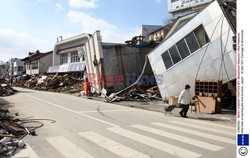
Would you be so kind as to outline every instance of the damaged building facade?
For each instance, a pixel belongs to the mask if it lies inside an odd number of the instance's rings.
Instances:
[[[58,40],[54,47],[53,52],[53,65],[49,68],[47,72],[50,73],[68,73],[75,72],[77,76],[83,75],[83,73],[85,69],[86,64],[85,63],[85,58],[83,54],[79,53],[78,49],[84,45],[88,40],[91,36],[88,34],[81,34],[76,36],[63,40],[61,36],[60,40],[61,39],[60,41]]]
[[[222,80],[223,84],[236,79],[236,58],[235,49],[233,48],[235,37],[236,26],[235,22],[234,9],[230,6],[225,5],[227,4],[222,4],[217,1],[213,1],[212,3],[189,19],[185,24],[177,26],[173,26],[168,35],[159,46],[150,53],[148,57],[152,68],[155,75],[163,74],[163,84],[159,84],[158,87],[163,98],[167,98],[170,96],[178,96],[180,92],[186,84],[190,84],[193,95],[194,95],[195,80],[215,81]]]
[[[150,45],[141,47],[130,47],[125,44],[121,43],[108,43],[102,42],[100,31],[97,31],[91,35],[87,34],[83,34],[64,40],[57,42],[54,49],[53,54],[53,66],[48,69],[48,73],[76,72],[80,72],[84,75],[81,77],[87,78],[91,85],[91,93],[101,93],[102,90],[105,89],[109,92],[113,92],[118,91],[126,87],[130,84],[128,80],[132,77],[139,75],[141,73],[145,60],[146,54],[150,52],[154,47]],[[152,74],[152,70],[148,64],[146,74]]]
[[[116,92],[123,89],[128,86],[134,81],[133,79],[140,75],[144,65],[145,59],[146,54],[150,52],[155,46],[149,45],[141,47],[140,46],[136,47],[131,47],[125,44],[113,43],[106,43],[101,41],[101,36],[99,31],[96,31],[90,38],[87,43],[83,46],[83,50],[86,57],[86,64],[87,72],[89,75],[89,82],[96,87],[91,89],[93,93],[94,92],[99,93],[103,88],[110,92]],[[145,74],[152,75],[152,70],[148,64]],[[130,81],[131,78],[133,78],[131,82]]]

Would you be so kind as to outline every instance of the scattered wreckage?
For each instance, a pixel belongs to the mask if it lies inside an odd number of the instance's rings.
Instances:
[[[80,93],[81,90],[82,92],[82,80],[78,79],[75,78],[70,75],[67,74],[63,75],[55,74],[57,75],[45,75],[31,76],[27,77],[27,75],[24,75],[20,77],[19,76],[13,79],[13,85],[19,87],[28,88],[36,90],[48,91],[55,92],[72,93],[76,93],[76,92]]]
[[[26,136],[29,135],[35,136],[37,135],[35,130],[43,126],[44,124],[40,121],[42,120],[46,120],[51,121],[51,123],[55,122],[54,120],[44,119],[26,119],[28,118],[23,119],[18,117],[18,113],[10,113],[9,110],[3,109],[5,108],[0,107],[0,158],[4,158],[14,156],[17,150],[25,148],[25,142],[21,140]]]
[[[8,96],[12,95],[17,91],[15,90],[8,84],[8,82],[7,84],[5,80],[0,78],[0,97]]]
[[[26,75],[14,77],[12,80],[14,86],[44,91],[58,92],[62,93],[79,94],[76,96],[83,96],[87,94],[87,96],[98,96],[98,95],[91,93],[87,92],[83,92],[87,89],[83,87],[87,85],[88,84],[84,84],[84,80],[80,78],[74,78],[72,73],[71,75],[67,74],[57,74],[53,75],[49,74],[51,75],[46,75],[28,76]],[[121,93],[114,95],[116,96],[111,96],[115,94],[113,93],[110,94],[105,91],[106,90],[100,91],[101,95],[101,97],[105,98],[106,103],[107,102],[126,101],[143,101],[158,100],[162,100],[157,86],[156,86],[149,88],[142,87],[139,85],[134,85],[127,89]],[[96,89],[97,88],[93,85],[88,85],[92,88]]]

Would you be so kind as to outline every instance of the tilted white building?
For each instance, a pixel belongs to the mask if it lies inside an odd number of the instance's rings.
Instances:
[[[208,6],[190,19],[187,23],[180,27],[176,27],[174,31],[156,48],[148,56],[151,66],[155,75],[163,75],[163,83],[158,85],[162,98],[167,98],[170,96],[178,96],[180,92],[186,84],[190,84],[193,95],[194,93],[194,88],[195,80],[207,80],[216,81],[221,80],[225,83],[236,78],[236,64],[236,55],[233,46],[233,39],[235,39],[235,19],[233,10],[227,9],[225,11],[224,7],[230,8],[230,6],[222,6],[216,0]]]

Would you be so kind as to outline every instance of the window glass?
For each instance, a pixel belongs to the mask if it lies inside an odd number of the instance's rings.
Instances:
[[[29,70],[30,70],[30,64],[28,62],[26,65],[26,69]]]
[[[61,54],[60,57],[60,63],[61,65],[64,64],[68,63],[68,54]]]
[[[186,41],[191,52],[192,53],[196,51],[198,48],[199,50],[199,44],[198,44],[196,39],[195,38],[193,31],[192,33],[191,33],[185,37]]]
[[[175,45],[173,46],[169,49],[169,51],[170,55],[175,65],[177,63],[181,60],[181,58],[177,50]]]
[[[202,25],[200,26],[195,30],[194,31],[194,32],[199,43],[201,47],[205,45],[205,44],[209,42],[209,39],[203,26]]]
[[[38,69],[38,62],[35,62],[31,64],[31,68],[34,69]]]
[[[76,62],[80,62],[80,59],[77,52],[73,52],[72,54],[71,52],[71,63]]]
[[[183,38],[182,40],[181,40],[176,44],[180,54],[182,58],[183,59],[190,55],[189,51],[185,42]]]
[[[23,71],[23,66],[18,66],[18,71]]]
[[[166,69],[170,68],[173,64],[168,51],[167,51],[162,54],[162,58],[164,62]]]

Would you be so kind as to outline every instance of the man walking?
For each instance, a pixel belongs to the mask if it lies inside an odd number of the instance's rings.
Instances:
[[[191,88],[190,85],[185,85],[185,89],[181,91],[181,92],[178,99],[178,103],[181,104],[182,110],[178,113],[182,116],[180,117],[183,117],[187,118],[187,113],[189,109],[189,106],[192,101],[192,99],[190,89]]]

